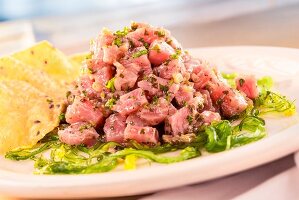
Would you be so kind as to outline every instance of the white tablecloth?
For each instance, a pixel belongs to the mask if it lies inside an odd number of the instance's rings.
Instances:
[[[168,199],[175,200],[193,200],[197,199],[204,200],[226,200],[230,199],[241,200],[257,200],[262,199],[281,200],[285,199],[290,200],[294,200],[299,199],[299,151],[298,153],[273,162],[250,170],[226,177],[203,183],[191,186],[187,186],[164,191],[142,198],[142,200],[164,200]],[[295,165],[294,158],[295,158],[297,165]]]

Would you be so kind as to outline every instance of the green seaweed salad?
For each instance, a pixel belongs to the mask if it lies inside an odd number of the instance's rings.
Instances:
[[[9,159],[18,161],[30,159],[34,161],[35,174],[84,174],[106,172],[112,170],[123,163],[126,170],[136,169],[136,162],[138,158],[143,158],[154,162],[166,164],[178,162],[201,156],[201,151],[206,151],[212,153],[225,151],[240,146],[262,139],[266,136],[265,121],[262,116],[269,113],[277,115],[289,116],[295,114],[296,110],[294,102],[290,101],[284,96],[270,90],[273,84],[271,77],[264,77],[258,80],[258,85],[260,92],[259,96],[247,110],[237,117],[233,119],[225,120],[204,127],[196,133],[196,136],[191,143],[173,144],[165,143],[152,147],[140,144],[134,141],[129,141],[126,146],[113,142],[104,142],[98,141],[97,144],[90,148],[83,146],[71,146],[60,142],[57,134],[57,130],[52,131],[37,144],[29,148],[19,148],[7,153],[5,157]],[[223,74],[223,76],[233,88],[235,86],[234,80],[238,75],[234,73],[232,74]],[[163,153],[178,151],[174,156],[166,155]]]

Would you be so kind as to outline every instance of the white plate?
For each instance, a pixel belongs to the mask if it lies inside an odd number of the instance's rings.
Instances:
[[[237,172],[254,167],[279,158],[293,152],[299,148],[299,124],[297,117],[282,119],[271,119],[267,120],[267,125],[269,134],[267,138],[251,144],[225,152],[215,154],[201,157],[178,163],[167,165],[153,165],[149,167],[143,167],[134,171],[118,171],[100,174],[84,175],[33,175],[31,163],[10,161],[0,158],[0,193],[3,194],[17,197],[38,198],[110,197],[141,194],[188,184],[196,183]],[[299,84],[296,79],[299,73],[299,50],[283,48],[263,47],[221,47],[213,48],[193,49],[189,51],[195,56],[206,59],[218,65],[221,70],[252,73],[258,76],[265,75],[272,75],[278,83],[276,86],[280,91],[289,97],[295,99],[299,99]]]

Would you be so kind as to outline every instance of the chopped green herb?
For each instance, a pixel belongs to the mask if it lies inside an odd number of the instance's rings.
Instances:
[[[105,104],[105,107],[108,107],[110,110],[116,103],[117,99],[116,99],[114,97],[110,98]]]
[[[155,95],[152,99],[152,104],[157,105],[158,104],[158,100],[159,100],[158,96]]]
[[[165,31],[163,30],[158,30],[160,31],[155,31],[155,34],[159,36],[160,37],[164,37],[165,35]]]
[[[183,101],[182,103],[183,107],[186,107],[188,105],[186,101]]]
[[[140,38],[138,41],[142,42],[144,47],[147,49],[149,48],[149,43],[145,42],[144,39],[145,38]]]
[[[190,125],[191,125],[193,121],[193,117],[190,115],[187,116],[187,120],[189,124]]]
[[[116,38],[115,40],[114,38],[113,44],[118,46],[119,48],[122,44],[122,42],[121,38]]]
[[[169,89],[170,88],[166,85],[159,84],[159,86],[160,90],[164,92],[165,93],[167,93]]]
[[[133,46],[135,46],[133,41],[130,39],[128,39],[129,43],[129,48],[131,49],[135,47]]]
[[[61,122],[65,122],[65,113],[61,113],[59,116],[60,123]]]
[[[173,59],[178,59],[181,54],[181,50],[177,49],[176,48],[176,53],[171,55],[170,58]]]
[[[90,124],[85,124],[81,126],[80,125],[79,131],[81,132],[92,127],[92,125]]]
[[[153,50],[157,51],[157,53],[160,53],[161,49],[159,45],[155,44],[157,45],[155,45],[150,49]]]
[[[87,97],[87,92],[88,91],[84,90],[82,92],[85,97]]]
[[[130,31],[128,27],[124,27],[124,29],[123,30],[119,30],[114,33],[115,35],[119,37],[123,37],[127,35],[129,32]]]
[[[166,99],[169,103],[171,100],[171,94],[172,94],[174,93],[166,92],[165,100]]]
[[[224,99],[220,98],[216,100],[216,105],[221,105],[223,102],[223,100]]]
[[[138,24],[136,22],[132,22],[131,24],[131,28],[133,31],[137,29],[138,28]]]
[[[240,78],[239,81],[240,86],[242,87],[244,85],[245,81],[244,79]]]
[[[106,83],[106,88],[107,88],[112,92],[116,91],[115,90],[114,84],[115,78],[115,77],[111,79]]]
[[[137,58],[143,55],[144,55],[148,54],[148,50],[146,49],[142,50],[141,50],[137,52],[132,55],[133,58]]]

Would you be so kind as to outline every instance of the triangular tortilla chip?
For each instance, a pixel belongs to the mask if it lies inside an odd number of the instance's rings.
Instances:
[[[31,84],[33,86],[46,94],[50,97],[52,98],[63,99],[65,96],[67,89],[68,88],[64,86],[58,81],[57,81],[49,76],[48,74],[41,70],[33,68],[31,68],[27,65],[24,64],[18,60],[10,56],[6,56],[8,57],[4,57],[0,58],[0,80],[19,80],[24,81]]]
[[[87,52],[88,53],[82,53],[74,54],[69,56],[69,60],[74,64],[81,67],[84,61],[90,57],[91,57],[91,54]]]
[[[35,144],[47,134],[59,125],[59,116],[63,107],[54,100],[49,98],[46,94],[37,89],[30,84],[24,81],[10,80],[11,81],[3,80],[0,83],[0,154],[21,146],[30,146]]]
[[[42,41],[32,47],[16,53],[12,55],[15,58],[33,68],[42,70],[49,74],[50,76],[59,81],[70,83],[77,78],[79,74],[78,69],[72,65],[72,64],[64,54],[46,41]]]

